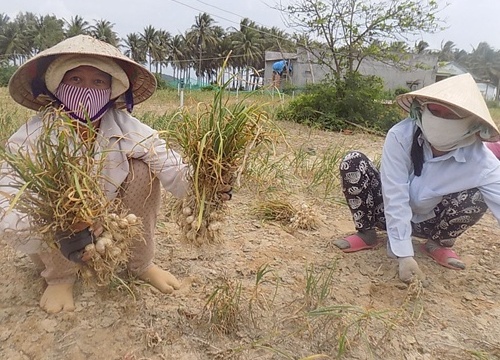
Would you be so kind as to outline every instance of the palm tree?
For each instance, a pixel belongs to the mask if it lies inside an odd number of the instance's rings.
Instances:
[[[215,36],[213,27],[214,21],[208,13],[202,13],[195,17],[195,24],[191,26],[191,30],[188,34],[187,39],[189,43],[196,47],[198,56],[197,65],[197,71],[198,81],[201,85],[201,80],[203,76],[203,70],[202,63],[204,54],[211,46],[213,49],[218,42],[220,40]]]
[[[0,54],[4,55],[8,60],[12,61],[14,66],[17,66],[20,61],[20,55],[23,53],[22,42],[20,38],[20,33],[18,29],[18,24],[11,22],[3,26],[2,31],[0,35]]]
[[[145,45],[139,34],[135,33],[130,33],[124,41],[126,49],[124,54],[140,64],[144,64],[146,61],[146,50]]]
[[[37,20],[37,16],[33,13],[29,12],[19,13],[14,20],[12,27],[9,30],[10,51],[13,57],[14,65],[16,65],[16,60],[19,60],[19,63],[23,63],[27,59],[36,53],[36,47],[34,43],[34,35],[32,30]]]
[[[98,20],[94,20],[95,24],[89,27],[89,34],[95,38],[108,43],[116,47],[120,46],[119,45],[119,38],[117,34],[113,29],[114,24],[109,22],[110,21],[103,19]]]
[[[70,21],[64,20],[66,26],[65,33],[66,38],[68,38],[83,34],[88,34],[89,30],[89,23],[82,18],[81,16],[77,15],[75,16],[70,18]]]
[[[264,27],[260,27],[259,30],[261,36],[263,48],[268,51],[291,52],[296,51],[296,46],[294,42],[287,33],[283,30],[276,27],[268,28]]]
[[[415,43],[415,47],[414,45],[416,55],[417,54],[423,54],[428,53],[429,44],[426,42],[422,40],[421,40],[417,43]]]
[[[10,22],[10,18],[7,14],[1,13],[0,14],[0,34],[1,34],[4,27]]]
[[[140,35],[142,42],[143,40],[145,50],[148,57],[149,69],[151,72],[153,52],[154,53],[155,52],[155,48],[157,45],[157,40],[158,32],[153,26],[149,25],[145,28],[144,27],[144,32]]]
[[[44,16],[39,16],[35,18],[34,22],[29,24],[30,38],[31,36],[33,40],[34,50],[33,48],[34,54],[53,46],[58,43],[64,39],[64,29],[63,31],[64,21],[59,19],[52,15],[46,15]]]
[[[176,35],[171,39],[171,43],[170,54],[169,59],[173,69],[173,76],[180,78],[185,78],[186,74],[185,73],[181,75],[181,71],[185,72],[186,69],[190,67],[190,56],[186,41],[185,36],[181,35]]]
[[[466,66],[473,74],[496,85],[497,89],[496,99],[499,100],[500,80],[500,52],[493,49],[490,45],[485,42],[481,42],[465,60]]]
[[[152,50],[153,51],[152,55],[153,61],[156,67],[156,73],[162,74],[162,70],[161,70],[163,66],[168,66],[168,60],[170,55],[171,47],[171,36],[169,32],[161,29],[157,31],[156,38],[156,43]]]
[[[455,43],[451,41],[447,41],[444,45],[441,42],[441,49],[438,55],[438,61],[453,61],[455,57],[454,53]]]
[[[236,62],[240,64],[240,69],[246,68],[246,84],[249,84],[249,69],[254,68],[258,68],[262,62],[264,55],[260,33],[256,29],[255,23],[246,18],[240,21],[240,29],[233,34],[232,35],[232,44],[235,56],[241,58]]]

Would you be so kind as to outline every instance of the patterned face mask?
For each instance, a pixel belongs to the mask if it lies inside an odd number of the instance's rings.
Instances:
[[[84,122],[90,121],[92,122],[100,119],[111,105],[110,99],[111,93],[111,89],[96,89],[72,86],[67,84],[61,83],[58,87],[55,95],[60,102],[64,105],[65,109],[72,118]]]

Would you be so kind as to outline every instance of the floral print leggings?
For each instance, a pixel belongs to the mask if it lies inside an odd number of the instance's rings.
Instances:
[[[342,183],[342,189],[348,205],[351,211],[356,230],[360,231],[378,228],[384,230],[386,229],[382,189],[379,171],[369,158],[361,152],[354,151],[347,154],[340,164],[340,171]],[[452,247],[456,238],[478,221],[487,210],[487,206],[480,192],[476,187],[456,193],[445,195],[442,200],[434,209],[435,217],[420,223],[412,223],[413,236],[419,237],[439,242],[441,246]]]

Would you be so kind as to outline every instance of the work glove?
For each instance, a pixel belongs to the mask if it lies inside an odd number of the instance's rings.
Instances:
[[[400,257],[397,258],[399,265],[399,276],[400,280],[406,283],[409,283],[416,278],[420,280],[425,287],[429,283],[427,282],[425,274],[421,271],[416,261],[413,257]]]
[[[95,237],[88,227],[78,232],[67,232],[56,234],[56,241],[58,244],[60,250],[64,257],[73,262],[83,264],[84,262],[82,258],[85,250],[85,247],[90,244],[95,242]]]

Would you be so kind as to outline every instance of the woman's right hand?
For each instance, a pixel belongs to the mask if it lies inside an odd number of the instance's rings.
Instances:
[[[410,283],[416,278],[420,280],[425,287],[429,283],[427,282],[425,274],[421,271],[416,260],[412,257],[398,257],[399,269],[399,276],[400,280],[406,283]]]

